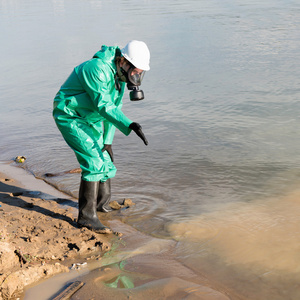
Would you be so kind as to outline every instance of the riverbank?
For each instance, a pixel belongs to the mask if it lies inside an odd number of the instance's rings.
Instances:
[[[1,230],[0,241],[0,299],[10,299],[22,292],[25,287],[61,272],[68,272],[71,261],[77,258],[85,259],[98,257],[111,248],[110,240],[112,235],[105,235],[94,233],[84,228],[79,229],[76,225],[76,200],[56,190],[42,181],[36,179],[32,176],[27,174],[25,170],[17,168],[12,169],[6,164],[0,164],[0,226]]]
[[[0,299],[51,299],[71,281],[79,279],[85,285],[71,297],[75,299],[133,299],[178,299],[229,300],[224,291],[217,291],[209,281],[204,276],[197,274],[177,261],[175,257],[176,242],[172,240],[163,240],[150,237],[119,221],[107,219],[103,222],[114,230],[114,234],[108,235],[97,234],[85,229],[81,229],[76,227],[77,200],[61,193],[44,182],[35,178],[22,169],[11,167],[7,164],[0,164],[0,224],[1,228],[0,247]],[[27,296],[21,293],[28,287],[34,287],[27,291]],[[79,267],[74,267],[74,263],[79,263]]]

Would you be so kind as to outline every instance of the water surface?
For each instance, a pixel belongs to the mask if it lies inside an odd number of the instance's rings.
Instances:
[[[137,203],[135,207],[114,216],[146,233],[165,238],[173,238],[178,241],[178,259],[203,271],[226,287],[249,299],[287,299],[296,299],[300,292],[294,285],[294,280],[299,277],[298,262],[298,198],[300,155],[299,111],[300,45],[300,5],[298,1],[204,1],[96,1],[0,0],[1,45],[0,50],[1,111],[0,160],[9,160],[20,154],[27,157],[25,167],[38,177],[48,172],[58,172],[78,167],[75,156],[62,139],[51,117],[52,103],[55,94],[74,66],[91,57],[103,44],[124,46],[131,39],[145,40],[151,50],[151,69],[144,78],[143,87],[146,99],[138,103],[130,103],[127,93],[124,99],[124,111],[128,117],[142,125],[149,142],[147,147],[133,134],[127,138],[117,131],[113,145],[118,174],[113,181],[114,198],[130,197]],[[78,192],[79,173],[50,178],[50,183],[75,196]],[[262,274],[268,274],[268,280],[262,280]],[[286,250],[291,243],[291,252]],[[282,288],[273,290],[276,285]]]

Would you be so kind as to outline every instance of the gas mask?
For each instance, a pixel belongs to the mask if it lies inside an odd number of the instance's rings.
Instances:
[[[139,72],[132,64],[128,63],[129,67],[128,71],[126,71],[121,67],[117,63],[117,70],[118,78],[122,81],[127,83],[127,87],[130,91],[129,95],[131,101],[136,101],[143,100],[144,98],[144,92],[138,88],[141,84],[145,73],[145,71],[143,71]]]

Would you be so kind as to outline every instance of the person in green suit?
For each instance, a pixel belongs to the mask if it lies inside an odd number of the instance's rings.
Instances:
[[[133,130],[143,141],[147,146],[148,142],[139,124],[126,117],[122,111],[122,100],[126,85],[131,91],[130,96],[131,100],[143,100],[143,92],[139,90],[145,71],[150,70],[150,52],[145,42],[132,40],[122,49],[116,46],[104,46],[89,60],[84,62],[76,67],[61,87],[55,97],[53,107],[53,116],[57,126],[66,142],[74,151],[82,171],[79,193],[79,210],[77,223],[81,227],[86,227],[96,232],[103,233],[111,233],[110,229],[102,224],[97,215],[97,211],[107,212],[111,210],[108,204],[110,200],[111,190],[110,179],[116,175],[116,168],[113,163],[112,144],[116,128],[127,136]]]

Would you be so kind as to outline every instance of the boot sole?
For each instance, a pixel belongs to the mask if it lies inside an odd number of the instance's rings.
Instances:
[[[100,208],[102,209],[97,209],[97,213],[98,212],[108,213],[114,211],[113,209],[108,210],[104,208]]]
[[[102,229],[95,229],[91,227],[79,224],[78,223],[79,228],[87,228],[87,229],[92,231],[96,233],[105,234],[109,234],[114,232],[110,229],[111,228],[106,227]]]

